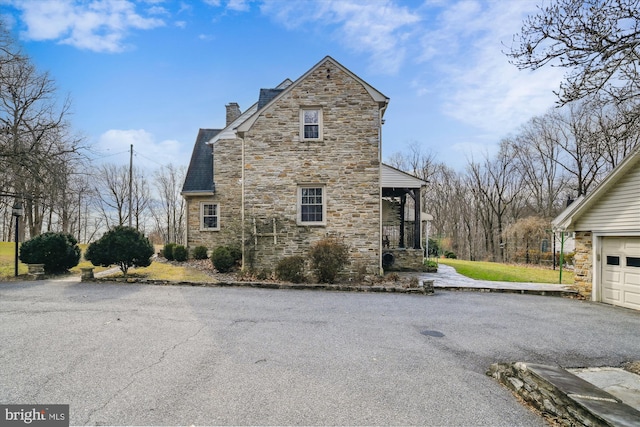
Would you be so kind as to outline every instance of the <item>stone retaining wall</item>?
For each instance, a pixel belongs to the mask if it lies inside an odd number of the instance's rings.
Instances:
[[[384,249],[383,254],[389,253],[394,257],[394,261],[392,265],[385,269],[385,271],[423,271],[424,267],[423,263],[424,257],[424,251],[421,249],[413,249],[404,248],[400,249]]]
[[[434,293],[433,280],[423,280],[418,287],[407,287],[395,284],[375,285],[333,284],[302,284],[271,282],[186,282],[180,282],[134,278],[94,278],[87,281],[100,282],[131,283],[164,286],[185,286],[208,287],[246,287],[255,288],[278,289],[315,290],[353,292],[405,293],[410,294],[419,294],[430,295]]]
[[[553,425],[570,426],[612,426],[612,424],[596,415],[581,405],[572,397],[545,378],[523,363],[518,362],[513,364],[503,363],[493,364],[487,374],[493,377],[530,405],[542,413],[544,417],[552,421]],[[553,369],[562,369],[550,367],[552,377],[554,374]],[[593,397],[593,399],[607,399],[604,397]],[[543,369],[548,367],[539,366]]]

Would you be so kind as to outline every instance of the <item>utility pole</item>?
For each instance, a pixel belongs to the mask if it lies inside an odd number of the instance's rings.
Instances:
[[[133,144],[131,144],[130,147],[130,159],[129,180],[129,227],[132,227],[132,175],[133,153]]]

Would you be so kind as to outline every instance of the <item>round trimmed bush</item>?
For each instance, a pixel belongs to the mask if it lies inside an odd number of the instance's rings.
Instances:
[[[175,259],[174,254],[174,250],[177,245],[175,244],[177,243],[167,243],[169,244],[165,244],[163,250],[163,257],[169,261],[173,261]]]
[[[81,251],[77,245],[77,241],[72,235],[65,233],[46,232],[35,237],[23,243],[20,249],[20,253],[19,257],[22,262],[28,264],[44,264],[44,271],[49,274],[60,273],[64,272],[78,264],[80,259]]]
[[[188,250],[182,245],[176,245],[173,249],[173,254],[175,261],[182,262],[186,261],[188,257]]]
[[[208,251],[206,247],[204,246],[196,246],[193,250],[192,255],[193,259],[199,260],[206,259],[208,258],[207,251]]]
[[[229,247],[223,246],[219,246],[212,252],[211,258],[213,265],[219,273],[225,273],[230,271],[234,266],[236,261]]]
[[[100,239],[90,244],[85,254],[85,258],[94,265],[107,266],[115,264],[119,266],[126,278],[129,267],[146,267],[150,265],[154,250],[153,246],[144,234],[132,227],[121,226],[117,226],[103,235]]]

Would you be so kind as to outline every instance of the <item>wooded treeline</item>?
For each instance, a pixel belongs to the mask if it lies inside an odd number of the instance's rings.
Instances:
[[[624,157],[640,144],[640,122],[636,104],[631,103],[612,106],[596,101],[581,100],[550,110],[544,115],[532,118],[515,133],[501,141],[497,153],[469,159],[464,171],[457,171],[438,161],[434,155],[421,149],[418,144],[412,145],[408,153],[397,153],[389,159],[390,164],[428,181],[427,189],[423,194],[424,209],[435,218],[430,225],[430,236],[439,240],[442,247],[465,259],[501,261],[534,261],[553,247],[550,221],[567,206],[567,201],[589,193]]]
[[[525,19],[520,32],[514,35],[511,47],[505,53],[512,64],[522,70],[533,70],[550,66],[560,67],[566,70],[565,78],[558,88],[558,107],[541,116],[532,118],[515,133],[502,141],[496,154],[469,159],[465,171],[457,172],[438,162],[434,157],[414,146],[409,153],[394,156],[392,163],[429,181],[429,187],[424,196],[426,208],[434,217],[431,233],[441,239],[442,246],[468,259],[505,261],[528,260],[550,246],[550,220],[563,210],[567,201],[589,193],[638,143],[640,134],[640,0],[554,0],[540,4],[538,11]]]
[[[14,206],[21,205],[24,213],[20,218],[19,240],[23,241],[47,231],[58,231],[72,234],[81,242],[88,242],[101,236],[104,231],[116,225],[128,225],[130,216],[132,225],[149,235],[158,243],[171,241],[180,243],[184,236],[183,221],[185,206],[179,193],[186,169],[172,165],[162,166],[148,178],[134,166],[130,177],[129,165],[121,166],[94,162],[91,150],[83,137],[74,132],[70,123],[71,105],[69,99],[60,95],[52,78],[45,72],[40,72],[0,22],[0,171],[0,241],[15,240],[15,218],[12,214]],[[132,202],[129,209],[129,192]]]

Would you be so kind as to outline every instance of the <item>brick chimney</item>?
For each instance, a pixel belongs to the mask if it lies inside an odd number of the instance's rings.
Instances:
[[[232,102],[226,105],[226,126],[227,126],[235,120],[241,115],[241,111],[239,106],[236,102]]]

